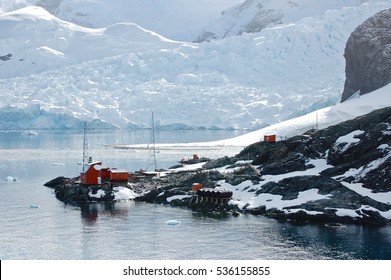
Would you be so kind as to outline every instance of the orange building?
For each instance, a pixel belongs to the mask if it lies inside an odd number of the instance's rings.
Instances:
[[[193,192],[197,192],[199,190],[204,188],[202,184],[198,183],[193,183],[192,186],[192,190]]]
[[[110,169],[109,172],[109,180],[112,185],[117,186],[126,186],[128,182],[129,178],[129,175],[127,171],[125,170]]]
[[[116,186],[121,185],[126,186],[128,182],[128,171],[112,169],[109,167],[103,167],[101,162],[94,162],[88,164],[88,168],[85,173],[81,173],[80,177],[81,181],[81,184],[86,185],[98,185],[107,182],[111,184]]]
[[[267,134],[269,135],[264,135],[264,142],[268,142],[272,143],[276,142],[276,134]]]

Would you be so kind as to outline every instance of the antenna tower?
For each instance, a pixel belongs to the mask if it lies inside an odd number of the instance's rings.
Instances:
[[[87,122],[84,122],[84,126],[83,143],[83,161],[82,172],[85,173],[85,169],[86,165],[88,162],[88,149],[87,132]]]
[[[147,148],[149,151],[149,156],[146,170],[147,170],[153,165],[156,171],[157,169],[156,153],[155,140],[155,127],[154,118],[154,114],[152,111],[152,124],[150,138],[150,142],[147,146]]]

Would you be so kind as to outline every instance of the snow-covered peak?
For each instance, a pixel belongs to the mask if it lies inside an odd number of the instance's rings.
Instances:
[[[35,5],[36,0],[0,0],[0,14],[16,10],[30,5]]]
[[[330,0],[324,1],[302,0],[294,0],[290,1],[284,0],[247,0],[239,4],[224,11],[219,19],[205,27],[197,39],[197,41],[203,41],[213,39],[221,39],[228,36],[239,35],[243,33],[256,33],[267,27],[283,24],[293,23],[306,17],[320,16],[329,10],[338,10],[344,7],[349,7],[356,6],[368,1],[362,0]]]
[[[29,6],[18,10],[0,14],[0,36],[1,56],[9,55],[10,59],[0,64],[0,78],[7,78],[32,74],[82,62],[126,53],[147,50],[160,49],[165,47],[176,46],[180,44],[132,23],[119,23],[103,28],[89,28],[59,19],[40,7],[34,6]]]
[[[171,39],[183,41],[190,41],[205,24],[216,19],[220,16],[221,11],[235,4],[242,2],[244,0],[199,0],[195,1],[191,0],[166,0],[162,1],[150,0],[44,0],[39,0],[36,4],[43,7],[56,16],[61,19],[84,26],[97,28],[123,22],[131,22],[160,34]]]
[[[43,8],[35,6],[29,6],[17,10],[5,13],[0,15],[0,20],[4,21],[5,20],[13,21],[34,20],[51,20],[55,19],[55,17]]]

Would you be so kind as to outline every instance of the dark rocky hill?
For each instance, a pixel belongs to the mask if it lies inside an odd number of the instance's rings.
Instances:
[[[274,143],[258,142],[246,148],[234,157],[226,157],[208,162],[199,169],[188,172],[176,171],[166,177],[160,187],[137,199],[145,201],[159,203],[170,203],[174,205],[187,205],[189,198],[184,196],[190,189],[192,183],[199,182],[208,187],[220,187],[233,192],[233,199],[226,209],[235,208],[240,211],[253,213],[284,220],[335,223],[354,223],[372,225],[381,225],[390,224],[391,218],[391,108],[385,108],[363,116],[320,130],[312,130],[302,135]],[[315,195],[306,198],[305,193]]]
[[[380,88],[391,82],[391,8],[380,12],[371,17],[360,25],[351,35],[348,40],[345,50],[346,68],[346,79],[341,101],[342,102],[346,100],[354,94],[359,91],[361,95],[365,94]]]

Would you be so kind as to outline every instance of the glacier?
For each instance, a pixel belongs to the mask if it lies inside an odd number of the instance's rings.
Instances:
[[[222,39],[196,43],[179,36],[175,40],[148,29],[139,22],[115,22],[115,17],[105,26],[92,22],[85,26],[72,22],[72,16],[65,19],[64,10],[58,11],[55,16],[39,6],[33,6],[38,1],[20,1],[18,6],[3,5],[0,11],[0,57],[9,57],[0,61],[0,129],[80,129],[85,120],[97,127],[108,129],[128,129],[149,128],[150,116],[153,111],[159,128],[214,129],[261,129],[338,103],[343,88],[345,63],[343,53],[347,39],[352,31],[367,18],[379,11],[391,7],[391,1],[336,1],[341,5],[331,6],[327,5],[311,6],[308,1],[290,1],[309,7],[299,16],[289,15],[289,9],[282,5],[287,1],[273,1],[274,9],[279,8],[285,12],[286,21],[263,28],[259,32],[228,36]],[[118,11],[122,1],[113,1],[109,15],[115,15],[116,7]],[[193,3],[194,13],[200,13],[204,7]],[[141,10],[150,5],[152,1],[142,1]],[[94,14],[87,2],[82,7]],[[237,8],[241,1],[229,1]],[[166,8],[172,7],[177,1],[170,1]],[[263,1],[265,6],[270,5],[271,1]],[[152,12],[144,18],[151,20]],[[70,5],[73,1],[59,1]],[[163,24],[169,30],[173,27]],[[102,0],[94,3],[107,3]]]

